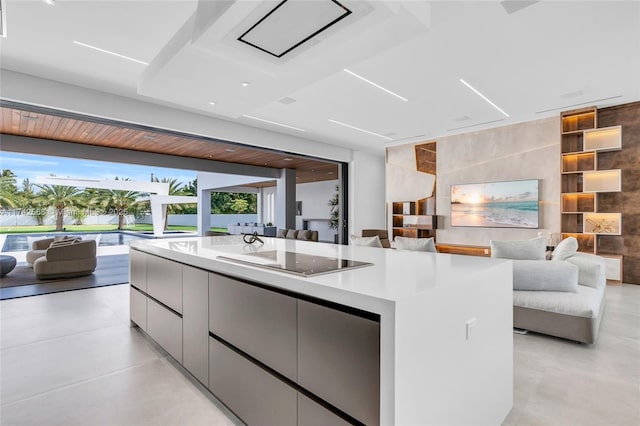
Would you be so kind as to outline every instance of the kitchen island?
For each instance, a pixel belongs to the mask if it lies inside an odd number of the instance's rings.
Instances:
[[[131,319],[247,424],[301,425],[376,424],[389,425],[500,424],[511,410],[513,397],[512,262],[496,259],[327,244],[265,237],[263,244],[246,245],[239,236],[133,241],[130,249]]]

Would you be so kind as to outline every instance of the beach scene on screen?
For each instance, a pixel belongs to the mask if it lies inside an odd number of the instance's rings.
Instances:
[[[538,179],[532,180],[453,185],[451,187],[451,226],[470,227],[539,228],[539,220]]]

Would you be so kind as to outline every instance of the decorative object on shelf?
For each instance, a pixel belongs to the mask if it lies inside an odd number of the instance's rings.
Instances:
[[[590,232],[597,233],[615,233],[616,229],[614,228],[612,223],[611,223],[605,218],[600,219],[586,219],[586,222],[592,225]]]
[[[302,216],[302,201],[297,201],[296,204],[296,216]]]

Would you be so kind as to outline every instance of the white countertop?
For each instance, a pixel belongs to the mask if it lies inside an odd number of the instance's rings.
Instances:
[[[264,244],[249,245],[244,243],[241,236],[185,238],[131,241],[131,247],[136,249],[214,272],[218,272],[257,281],[277,287],[363,308],[370,303],[354,303],[358,297],[379,299],[379,301],[396,302],[412,299],[434,288],[453,285],[457,282],[471,280],[479,273],[509,261],[479,257],[404,251],[356,246],[349,246],[263,237]],[[302,277],[283,272],[233,263],[217,256],[233,256],[275,250],[346,259],[373,263],[369,266],[309,277]]]

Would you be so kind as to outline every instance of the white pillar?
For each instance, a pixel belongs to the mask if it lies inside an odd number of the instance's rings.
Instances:
[[[279,179],[277,179],[276,206],[276,227],[283,229],[294,229],[296,225],[295,221],[296,213],[296,171],[293,169],[281,169],[281,175]]]
[[[167,205],[158,201],[151,199],[151,203],[152,223],[154,236],[159,237],[163,236],[165,219],[166,219]]]
[[[197,212],[197,231],[199,236],[204,236],[205,232],[209,231],[211,227],[211,190],[206,190],[198,189]]]
[[[258,191],[256,195],[257,203],[257,222],[260,223],[266,223],[265,218],[263,212],[263,189],[258,187]]]

